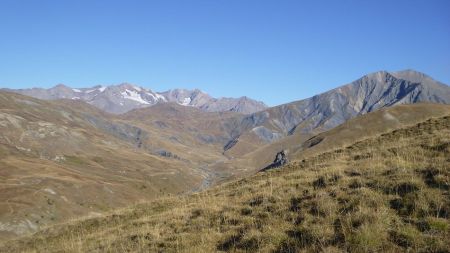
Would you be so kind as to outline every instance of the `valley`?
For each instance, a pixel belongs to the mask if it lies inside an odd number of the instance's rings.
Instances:
[[[120,252],[124,249],[140,252],[203,252],[224,251],[241,252],[256,251],[269,252],[324,251],[364,251],[365,244],[386,252],[395,252],[408,249],[430,251],[449,250],[442,242],[448,237],[448,196],[450,87],[412,69],[398,72],[382,71],[366,75],[350,83],[310,98],[272,107],[245,97],[237,99],[214,98],[197,90],[175,90],[157,93],[131,84],[73,89],[62,84],[50,89],[0,90],[0,234],[1,250],[8,252],[57,252],[63,249],[73,252]],[[262,172],[283,149],[290,161],[287,165]],[[370,213],[375,203],[380,203],[380,209]],[[427,228],[419,227],[426,222]]]
[[[71,252],[120,252],[124,249],[136,252],[255,252],[295,252],[299,251],[358,252],[370,250],[388,252],[405,252],[409,251],[444,252],[449,250],[448,243],[450,203],[448,198],[449,184],[449,145],[450,116],[432,118],[419,123],[367,137],[350,145],[294,162],[282,168],[256,174],[247,178],[228,183],[191,195],[160,198],[154,201],[127,207],[96,218],[82,219],[50,227],[29,237],[3,244],[0,249],[10,252],[58,252],[62,249]],[[336,133],[326,132],[330,138]]]

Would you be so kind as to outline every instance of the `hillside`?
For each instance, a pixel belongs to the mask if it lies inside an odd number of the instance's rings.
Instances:
[[[46,101],[8,92],[0,91],[0,168],[2,169],[0,181],[0,241],[36,231],[43,227],[69,219],[84,216],[97,216],[117,208],[171,194],[181,194],[201,190],[219,181],[227,180],[236,172],[228,167],[213,170],[213,165],[228,160],[223,154],[223,148],[230,139],[228,122],[244,116],[238,112],[206,112],[198,108],[171,103],[162,103],[147,108],[137,109],[122,115],[109,114],[93,106],[78,100],[67,99]]]
[[[282,168],[257,174],[251,177],[222,185],[200,193],[187,196],[161,198],[156,201],[127,208],[101,217],[79,220],[51,227],[30,237],[26,237],[3,244],[0,249],[9,252],[122,252],[126,251],[137,252],[212,252],[216,251],[235,252],[295,252],[299,251],[354,252],[446,252],[450,250],[448,243],[450,232],[449,216],[450,210],[449,192],[450,186],[450,115],[430,119],[423,122],[364,139],[350,145],[294,162]]]
[[[163,156],[155,151],[161,149],[147,145],[150,132],[98,110],[93,106],[75,101],[45,101],[7,92],[0,92],[0,166],[1,170],[0,185],[0,240],[36,231],[43,226],[75,217],[90,215],[99,215],[108,210],[129,205],[138,202],[169,194],[177,194],[191,190],[202,183],[203,175],[197,168],[196,161]]]

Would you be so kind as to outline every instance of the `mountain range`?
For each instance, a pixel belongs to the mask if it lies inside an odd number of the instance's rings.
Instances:
[[[238,99],[224,98],[213,98],[199,90],[187,90],[179,89],[158,93],[130,84],[122,84],[114,86],[73,89],[63,85],[48,89],[37,88],[20,90],[4,89],[0,91],[0,185],[0,237],[9,238],[39,230],[43,226],[64,221],[68,218],[99,215],[112,209],[169,195],[200,191],[212,185],[254,173],[269,165],[279,150],[286,150],[290,158],[299,159],[343,144],[339,138],[345,136],[345,140],[358,141],[367,133],[376,134],[421,121],[433,116],[440,117],[449,114],[450,88],[426,75],[412,70],[395,72],[382,71],[366,75],[350,83],[310,98],[268,108],[262,103],[243,97]]]
[[[226,111],[237,112],[246,115],[236,117],[230,121],[226,122],[225,133],[229,139],[223,149],[229,150],[241,140],[258,139],[257,145],[273,142],[295,132],[309,133],[315,131],[322,131],[330,129],[354,117],[385,107],[401,104],[407,104],[423,102],[450,104],[450,91],[448,86],[439,82],[424,74],[413,70],[406,70],[396,72],[379,71],[365,76],[353,82],[310,98],[270,108],[263,103],[246,97],[236,98],[213,98],[207,94],[197,89],[193,90],[177,89],[159,93],[140,87],[126,83],[114,86],[73,89],[63,85],[58,85],[49,89],[34,88],[32,89],[8,90],[25,95],[47,100],[68,99],[84,101],[104,111],[117,114],[123,114],[135,109],[146,108],[159,104],[170,103],[197,108],[209,112],[222,112]],[[139,113],[144,117],[143,112]],[[246,141],[251,143],[255,141]]]
[[[40,99],[48,100],[65,99],[81,100],[93,105],[107,112],[117,114],[125,113],[134,109],[149,107],[161,103],[173,102],[185,106],[192,106],[208,112],[233,111],[248,114],[263,110],[268,107],[263,103],[246,97],[234,98],[214,98],[207,94],[197,89],[193,90],[180,89],[176,89],[158,93],[148,89],[127,83],[123,83],[118,85],[104,86],[96,86],[89,88],[71,88],[61,84],[49,89],[38,88],[14,90],[11,91]]]

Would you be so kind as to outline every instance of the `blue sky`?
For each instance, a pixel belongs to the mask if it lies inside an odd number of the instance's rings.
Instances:
[[[139,1],[133,0],[113,1],[90,0],[86,1],[10,0],[0,0],[0,87],[20,88],[31,87],[50,87],[60,83],[75,87],[82,87],[129,82],[159,91],[175,88],[199,88],[215,96],[228,96],[235,97],[245,95],[261,100],[270,105],[275,105],[308,97],[354,80],[367,73],[382,70],[398,70],[410,68],[424,72],[445,83],[450,84],[450,1],[403,0],[387,1],[376,0],[348,1],[287,1],[214,0],[204,1]]]

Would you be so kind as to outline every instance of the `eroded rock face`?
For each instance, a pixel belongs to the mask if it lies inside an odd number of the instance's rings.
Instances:
[[[278,166],[282,166],[288,163],[287,153],[284,149],[283,151],[277,153],[276,157],[273,163],[274,165],[278,167]]]

